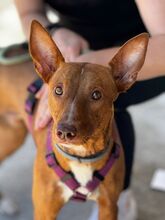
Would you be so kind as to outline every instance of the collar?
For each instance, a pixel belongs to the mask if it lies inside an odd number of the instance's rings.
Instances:
[[[96,154],[84,157],[79,156],[71,154],[65,151],[57,144],[54,145],[54,146],[60,154],[61,154],[65,157],[73,161],[76,161],[82,163],[90,163],[95,162],[101,159],[107,154],[110,152],[110,148],[109,145],[113,142],[111,141],[110,140],[104,150],[101,151],[96,153]]]

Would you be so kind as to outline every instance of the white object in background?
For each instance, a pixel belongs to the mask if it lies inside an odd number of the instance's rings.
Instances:
[[[152,189],[156,190],[165,191],[165,169],[157,169],[154,174],[150,185]]]

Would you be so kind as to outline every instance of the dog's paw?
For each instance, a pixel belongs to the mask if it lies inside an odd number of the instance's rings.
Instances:
[[[14,201],[13,201],[10,199],[6,197],[2,197],[1,199],[0,197],[0,214],[13,216],[14,215],[18,213],[18,208]]]

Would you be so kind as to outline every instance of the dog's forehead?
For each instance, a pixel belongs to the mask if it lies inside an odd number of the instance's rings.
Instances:
[[[114,81],[109,67],[105,67],[97,64],[81,63],[63,63],[54,75],[54,82],[61,81],[66,82],[64,81],[70,82],[72,83],[73,81],[71,80],[77,80],[83,82],[81,83],[90,84],[96,84],[94,83],[100,84],[109,85],[109,83]]]

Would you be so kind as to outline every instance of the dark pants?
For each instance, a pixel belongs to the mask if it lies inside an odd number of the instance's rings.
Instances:
[[[115,104],[115,108],[118,110],[115,113],[115,117],[116,121],[119,131],[122,143],[124,147],[125,157],[126,171],[125,184],[125,188],[129,187],[131,178],[132,166],[133,165],[134,151],[135,139],[134,130],[130,114],[127,112],[126,108],[129,106],[137,104],[145,101],[157,96],[165,91],[165,77],[158,77],[160,78],[155,78],[150,80],[138,82],[126,93],[121,94],[117,100]]]

